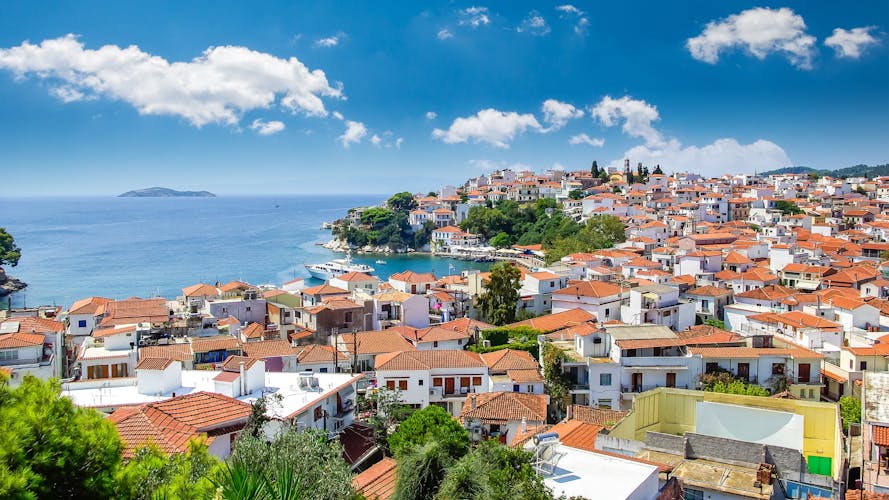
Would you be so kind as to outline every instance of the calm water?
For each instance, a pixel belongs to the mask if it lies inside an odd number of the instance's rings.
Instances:
[[[376,195],[330,196],[181,198],[0,198],[0,227],[4,227],[13,235],[23,254],[17,268],[7,268],[7,273],[30,284],[24,292],[13,296],[13,306],[50,304],[67,305],[80,298],[96,294],[113,298],[160,296],[171,298],[181,294],[181,288],[199,282],[225,282],[237,279],[256,284],[267,283],[280,284],[295,277],[310,278],[303,265],[325,261],[341,256],[316,245],[330,239],[329,231],[320,229],[321,222],[340,218],[350,207],[380,203],[383,197]],[[352,260],[374,266],[380,278],[408,269],[418,272],[433,272],[439,276],[467,268],[486,268],[490,265],[415,255],[355,255]],[[386,259],[387,265],[375,265],[377,259]]]

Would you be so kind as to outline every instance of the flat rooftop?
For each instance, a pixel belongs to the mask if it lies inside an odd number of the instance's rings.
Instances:
[[[542,475],[544,482],[553,492],[554,496],[598,498],[603,499],[653,498],[657,495],[658,485],[657,476],[659,467],[578,449],[559,444],[557,448],[558,460],[552,474]]]
[[[213,379],[222,372],[209,370],[182,370],[182,386],[163,394],[139,394],[135,378],[74,382],[62,384],[62,395],[70,398],[78,406],[102,409],[113,409],[123,406],[137,405],[165,400],[172,397],[204,391],[215,392],[215,383]],[[283,418],[298,412],[317,401],[339,390],[364,376],[341,373],[312,373],[318,380],[318,390],[306,389],[299,386],[300,373],[296,372],[266,372],[265,377],[265,385],[263,389],[254,391],[237,399],[251,404],[263,395],[279,394],[282,399],[268,405],[267,416],[274,418]],[[100,382],[108,382],[110,386],[102,387]]]
[[[755,468],[699,459],[687,459],[678,455],[644,449],[638,454],[637,458],[663,463],[673,466],[672,476],[681,479],[687,488],[700,488],[719,491],[743,497],[766,500],[772,497],[773,485],[753,486],[757,479],[757,469]]]

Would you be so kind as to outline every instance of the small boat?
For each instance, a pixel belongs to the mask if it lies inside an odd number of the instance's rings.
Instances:
[[[385,260],[380,259],[375,261],[375,263],[378,265],[386,265],[387,262]]]

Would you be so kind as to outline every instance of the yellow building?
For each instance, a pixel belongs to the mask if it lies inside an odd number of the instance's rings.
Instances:
[[[609,436],[643,442],[648,431],[676,435],[697,432],[698,404],[703,402],[734,406],[742,414],[744,410],[757,409],[791,413],[802,417],[802,453],[810,473],[829,476],[835,481],[841,481],[844,458],[844,444],[839,409],[836,404],[799,400],[737,395],[681,389],[659,388],[639,394],[635,399],[632,412],[611,430]],[[751,422],[740,419],[723,419],[724,426],[741,428]]]

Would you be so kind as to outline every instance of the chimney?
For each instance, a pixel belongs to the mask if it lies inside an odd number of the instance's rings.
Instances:
[[[245,370],[245,362],[240,360],[239,365],[240,378],[239,378],[241,393],[242,396],[247,394],[246,388],[247,384],[246,385]]]
[[[477,398],[475,394],[472,394],[471,397],[471,409],[474,410],[477,408]]]

